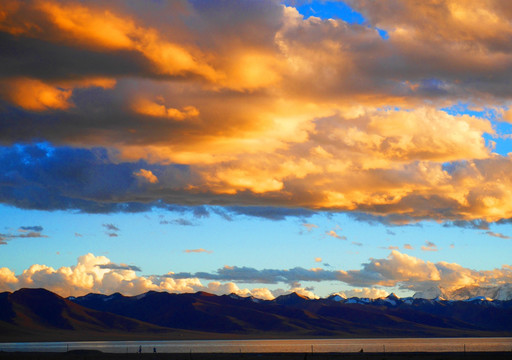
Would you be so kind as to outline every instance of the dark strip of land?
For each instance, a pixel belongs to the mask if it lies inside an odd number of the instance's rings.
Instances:
[[[48,360],[52,359],[61,360],[116,360],[120,359],[147,360],[241,360],[480,360],[484,359],[501,360],[503,359],[512,360],[512,352],[411,352],[389,353],[144,353],[140,354],[136,353],[105,353],[97,351],[80,350],[60,353],[40,352],[0,352],[0,360],[16,360],[20,359],[33,360]]]

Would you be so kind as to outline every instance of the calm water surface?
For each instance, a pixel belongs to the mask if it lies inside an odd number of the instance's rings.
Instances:
[[[512,338],[499,337],[501,338],[428,338],[372,339],[316,339],[284,340],[205,340],[175,341],[98,341],[76,342],[44,342],[22,343],[0,343],[0,351],[22,351],[63,352],[69,350],[87,349],[118,353],[137,352],[140,345],[143,352],[152,352],[154,348],[163,353],[204,353],[267,352],[356,352],[362,349],[366,352],[413,352],[417,351],[438,352],[487,351],[512,351]]]

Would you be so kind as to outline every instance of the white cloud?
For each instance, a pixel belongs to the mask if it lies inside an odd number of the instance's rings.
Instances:
[[[363,264],[361,270],[334,270],[294,268],[287,270],[268,269],[264,270],[232,266],[227,266],[214,273],[177,274],[170,272],[164,275],[140,276],[136,274],[137,267],[133,265],[113,264],[107,257],[88,254],[79,257],[76,265],[55,269],[46,265],[34,264],[17,276],[8,268],[0,268],[0,291],[11,291],[26,287],[43,287],[64,296],[79,295],[95,292],[108,294],[118,292],[128,295],[136,295],[150,290],[174,292],[178,293],[204,291],[222,294],[233,292],[241,296],[253,296],[267,299],[294,291],[312,298],[318,298],[311,288],[302,288],[300,281],[317,282],[339,282],[363,289],[346,291],[345,296],[381,297],[386,295],[387,287],[397,287],[403,290],[418,292],[436,288],[451,291],[470,286],[489,287],[512,283],[512,265],[504,265],[500,268],[491,270],[472,270],[455,263],[442,262],[434,263],[422,260],[393,250],[386,259],[373,259]],[[263,287],[257,287],[253,289],[239,288],[239,283],[270,284],[286,283],[290,286],[289,290],[273,290]],[[204,285],[201,280],[210,280]]]
[[[389,294],[386,290],[374,288],[357,288],[359,289],[355,289],[343,291],[336,293],[338,295],[344,298],[358,297],[359,298],[369,298],[373,299],[378,298],[382,298],[388,296]]]

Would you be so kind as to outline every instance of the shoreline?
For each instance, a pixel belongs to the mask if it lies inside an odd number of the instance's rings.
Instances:
[[[38,359],[43,360],[51,359],[88,360],[144,359],[189,360],[330,360],[406,360],[410,359],[425,360],[468,360],[490,358],[494,360],[508,359],[512,359],[512,351],[482,352],[374,352],[342,353],[153,353],[149,352],[141,353],[105,353],[98,350],[74,350],[67,352],[0,352],[0,359],[13,360],[21,359],[34,360]]]

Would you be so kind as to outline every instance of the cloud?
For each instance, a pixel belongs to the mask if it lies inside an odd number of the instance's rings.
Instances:
[[[458,104],[492,109],[507,122],[510,88],[509,5],[493,1],[479,2],[469,10],[455,1],[426,1],[419,3],[395,0],[374,6],[372,1],[348,1],[369,23],[363,26],[334,19],[305,18],[293,7],[274,0],[230,4],[222,2],[152,2],[144,6],[118,2],[59,2],[47,0],[19,2],[8,0],[0,4],[0,62],[0,107],[4,121],[0,122],[0,167],[0,202],[26,209],[69,210],[98,213],[147,211],[155,207],[222,205],[226,219],[244,215],[278,221],[290,217],[307,218],[320,211],[350,212],[358,220],[398,225],[433,220],[456,226],[482,228],[511,216],[512,157],[496,154],[489,136],[498,136],[494,119],[481,115],[472,116],[447,110]],[[390,37],[384,40],[376,29],[385,30]]]
[[[443,225],[446,227],[453,226],[464,228],[483,230],[489,230],[489,224],[487,221],[481,220],[463,221],[465,220],[455,220],[457,221],[447,222]]]
[[[8,241],[15,239],[34,238],[48,238],[48,236],[41,233],[43,230],[43,226],[22,226],[17,229],[17,233],[0,233],[0,245],[6,245]]]
[[[308,232],[313,230],[314,228],[318,228],[318,225],[317,225],[310,223],[303,223],[302,226],[306,228]]]
[[[189,220],[182,218],[177,218],[179,219],[167,220],[162,220],[161,219],[160,224],[165,225],[169,224],[185,226],[194,226],[195,224]]]
[[[141,270],[137,267],[123,264],[119,265],[112,263],[107,257],[90,254],[78,257],[76,265],[57,269],[44,265],[34,264],[17,276],[8,268],[0,268],[0,291],[13,291],[26,287],[42,287],[55,292],[64,297],[85,295],[92,292],[97,293],[109,294],[120,292],[126,295],[137,295],[151,290],[156,291],[165,291],[173,293],[191,293],[199,291],[206,291],[218,294],[236,293],[241,296],[254,296],[264,299],[273,299],[275,295],[269,290],[264,288],[246,289],[241,289],[234,283],[211,282],[204,286],[198,279],[183,279],[175,280],[167,277],[143,276],[137,276],[135,272]]]
[[[425,246],[422,246],[421,249],[423,251],[438,251],[437,245],[429,241],[426,241],[425,244]]]
[[[158,117],[169,118],[177,121],[181,121],[192,117],[196,117],[199,115],[199,111],[193,106],[188,106],[184,107],[181,111],[177,109],[171,108],[167,108],[163,105],[146,100],[140,98],[134,105],[134,111],[140,114]]]
[[[404,249],[409,250],[413,250],[414,248],[412,245],[408,244],[404,244]]]
[[[338,295],[344,298],[350,298],[354,297],[363,298],[372,298],[370,299],[382,298],[387,296],[390,294],[386,290],[374,288],[361,288],[357,289],[353,289],[335,293],[331,295]]]
[[[102,224],[102,226],[106,228],[109,231],[114,231],[116,232],[121,230],[115,225],[113,224],[105,223],[107,224]]]
[[[511,239],[511,237],[503,234],[501,233],[494,232],[490,231],[487,231],[486,234],[493,237],[497,237],[503,239]]]
[[[121,270],[127,270],[139,272],[142,271],[138,266],[122,264],[119,265],[114,263],[111,263],[107,264],[102,264],[96,265],[101,269]]]
[[[153,184],[155,184],[159,182],[158,179],[150,170],[141,169],[137,172],[134,172],[134,175],[141,179],[142,179],[146,182]]]
[[[267,207],[257,206],[244,207],[240,206],[228,206],[223,209],[229,213],[235,215],[244,215],[254,217],[258,217],[276,221],[284,220],[288,217],[292,217],[307,218],[312,216],[316,213],[310,209],[290,208]]]
[[[210,250],[206,250],[202,248],[198,248],[200,249],[187,249],[183,251],[186,253],[205,253],[210,254],[214,252]]]
[[[315,262],[322,262],[322,258],[320,257],[316,257],[315,260]]]
[[[314,281],[337,280],[337,271],[332,271],[324,270],[320,268],[314,269],[306,269],[299,267],[287,270],[269,269],[259,270],[254,268],[233,266],[226,266],[213,273],[200,272],[194,273],[179,273],[167,275],[173,279],[194,278],[217,281],[229,281],[247,283],[276,284],[281,283],[294,284],[303,281]]]
[[[326,231],[326,233],[327,235],[338,239],[345,240],[347,239],[346,236],[341,236],[336,233],[336,231],[332,230],[328,231]]]
[[[43,231],[43,227],[39,225],[35,225],[37,226],[22,226],[18,229],[28,231],[41,232]]]
[[[116,226],[117,225],[105,223],[107,224],[102,224],[102,226],[106,228],[106,229],[105,233],[110,237],[117,237],[119,236],[118,232],[121,230]]]
[[[247,267],[227,266],[212,273],[199,272],[194,274],[169,272],[163,275],[137,276],[136,271],[141,271],[137,266],[112,263],[107,257],[88,254],[79,257],[76,265],[55,269],[45,265],[35,264],[17,275],[8,268],[0,268],[0,291],[11,291],[26,287],[44,287],[63,296],[82,295],[92,292],[98,292],[107,294],[118,292],[128,295],[135,295],[151,290],[177,293],[203,291],[212,291],[218,294],[232,292],[245,296],[254,296],[269,298],[294,291],[300,291],[310,297],[316,297],[311,288],[301,288],[300,281],[317,282],[325,281],[342,283],[363,290],[346,291],[345,296],[354,296],[378,297],[385,296],[386,288],[389,287],[418,292],[426,291],[435,287],[451,292],[469,286],[490,287],[512,283],[512,266],[507,265],[491,270],[472,270],[457,264],[444,262],[432,263],[393,250],[387,258],[370,260],[362,265],[360,270],[340,270],[306,269],[298,267],[286,270],[268,269],[259,270]],[[289,285],[289,290],[276,289],[270,290],[264,287],[257,287],[252,290],[238,288],[238,283],[268,284],[284,283]],[[210,284],[203,285],[200,279],[210,281]]]

